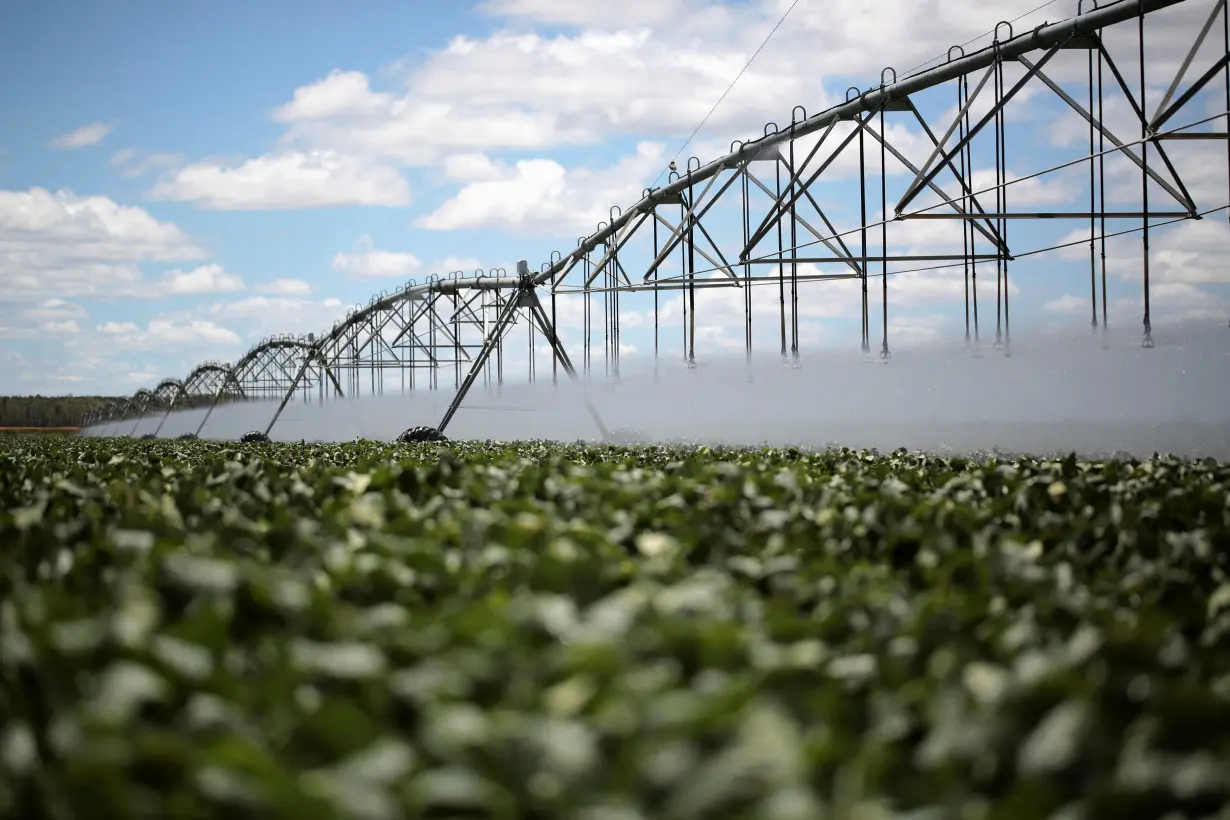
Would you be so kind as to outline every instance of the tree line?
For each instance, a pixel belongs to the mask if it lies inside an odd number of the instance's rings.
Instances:
[[[0,427],[78,427],[85,413],[117,399],[113,397],[93,396],[36,396],[0,396]]]

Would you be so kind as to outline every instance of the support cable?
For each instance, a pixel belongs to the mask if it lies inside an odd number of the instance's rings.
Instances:
[[[783,23],[800,0],[794,0],[787,9],[733,80],[686,140],[679,148],[670,161],[671,166],[675,162],[727,96]],[[664,169],[653,182],[650,188],[656,187],[668,170]]]

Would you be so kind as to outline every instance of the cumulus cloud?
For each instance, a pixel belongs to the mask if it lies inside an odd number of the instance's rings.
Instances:
[[[140,159],[133,161],[140,153],[134,150],[125,148],[116,153],[110,160],[110,165],[119,169],[119,174],[125,178],[132,179],[140,177],[160,168],[173,168],[182,164],[182,158],[179,154],[159,153],[141,155]]]
[[[22,300],[53,296],[61,298],[143,296],[138,262],[177,262],[201,259],[206,253],[176,224],[159,221],[142,208],[120,204],[104,196],[80,196],[68,190],[53,192],[37,187],[23,191],[0,191],[0,279],[6,286],[0,289],[0,300]]]
[[[434,273],[440,275],[458,271],[470,272],[479,268],[481,264],[478,260],[467,257],[448,256],[427,265],[413,253],[388,251],[375,248],[371,236],[364,235],[359,237],[351,251],[340,252],[335,255],[331,265],[333,270],[346,276],[362,279],[404,279],[418,275]]]
[[[1192,285],[1230,285],[1230,273],[1223,261],[1230,252],[1230,227],[1225,220],[1210,217],[1197,221],[1185,221],[1154,232],[1151,238],[1150,261],[1150,274],[1153,282]],[[1107,273],[1120,279],[1137,280],[1142,274],[1142,256],[1139,236],[1116,236],[1107,239]],[[1088,227],[1071,231],[1061,241],[1075,244],[1062,252],[1064,257],[1075,260],[1088,258],[1088,240],[1090,233]]]
[[[51,146],[58,150],[70,150],[98,145],[113,129],[113,125],[103,123],[93,123],[81,127],[71,132],[57,136],[51,140]]]
[[[1088,312],[1090,302],[1089,298],[1069,294],[1065,294],[1057,298],[1046,302],[1042,308],[1046,313],[1063,314],[1072,314]]]
[[[268,294],[284,296],[303,296],[311,293],[312,287],[308,282],[293,278],[282,278],[257,285],[256,290]]]
[[[96,330],[101,333],[108,335],[136,334],[140,329],[134,323],[128,322],[119,323],[112,321],[108,321],[97,326]]]
[[[173,171],[154,185],[148,193],[154,199],[194,203],[208,210],[286,210],[350,206],[371,206],[392,207],[409,205],[411,199],[409,185],[396,169],[374,164],[330,150],[303,152],[294,151],[257,157],[237,164],[203,161]]]
[[[412,253],[404,252],[392,252],[375,249],[370,236],[363,235],[356,243],[353,251],[337,253],[332,262],[332,269],[347,276],[366,278],[404,278],[419,272],[423,267],[422,261]]]
[[[510,166],[493,164],[484,179],[464,185],[458,193],[434,211],[416,220],[416,227],[438,231],[471,228],[505,227],[553,235],[585,234],[595,229],[599,221],[609,218],[610,204],[618,202],[631,202],[639,199],[644,177],[664,163],[664,147],[656,143],[641,143],[634,154],[609,167],[568,169],[556,161],[548,159],[521,160]]]
[[[425,166],[457,153],[542,150],[564,145],[596,143],[618,134],[651,140],[688,134],[726,90],[787,10],[780,0],[722,3],[693,0],[631,0],[621,3],[558,3],[541,0],[488,0],[481,9],[507,23],[486,37],[458,36],[426,60],[400,70],[403,86],[376,90],[366,73],[342,68],[298,89],[273,115],[288,127],[287,141]],[[952,42],[964,42],[989,32],[998,20],[1018,15],[1010,3],[967,0],[866,4],[857,0],[836,0],[820,10],[798,6],[710,117],[704,133],[729,137],[758,135],[766,121],[780,121],[799,102],[816,112],[835,100],[830,94],[855,80],[863,88],[889,59],[903,67],[944,55]],[[1018,27],[1042,22],[1042,12],[1018,20]]]
[[[177,269],[167,272],[162,278],[162,285],[167,293],[173,295],[194,295],[214,293],[227,293],[245,290],[246,286],[241,278],[224,270],[219,264],[209,264],[187,271]]]
[[[326,331],[344,312],[343,303],[335,298],[327,298],[319,301],[295,296],[268,296],[262,295],[227,301],[217,302],[199,309],[195,314],[241,327],[245,338],[253,340],[275,333],[289,333],[299,334]]]
[[[107,337],[110,343],[118,347],[129,349],[162,349],[167,347],[201,349],[233,348],[241,343],[241,339],[234,331],[210,321],[190,319],[156,318],[150,320],[144,330],[134,323],[109,321],[96,326],[96,330]]]
[[[53,321],[44,323],[42,327],[43,330],[50,333],[69,334],[74,334],[79,332],[80,328],[78,324],[75,320],[66,320],[62,321]]]
[[[76,320],[88,318],[88,313],[81,305],[58,298],[52,298],[41,301],[33,307],[22,310],[23,315],[33,320],[52,321]]]
[[[477,9],[490,16],[532,23],[588,28],[597,27],[635,27],[659,24],[680,16],[684,10],[695,10],[703,5],[695,0],[624,0],[620,4],[597,3],[559,3],[552,0],[485,0]]]
[[[13,339],[33,339],[46,340],[46,334],[71,334],[80,331],[79,321],[88,319],[87,311],[79,304],[56,298],[49,298],[28,306],[11,303],[0,303],[0,338]]]

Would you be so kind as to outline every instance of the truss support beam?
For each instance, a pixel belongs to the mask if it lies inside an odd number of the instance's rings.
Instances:
[[[108,435],[139,434],[147,416],[159,435],[172,411],[208,407],[198,435],[216,404],[241,397],[268,400],[270,434],[289,404],[343,396],[380,395],[441,387],[440,374],[452,369],[455,390],[437,409],[445,430],[475,384],[504,385],[507,351],[528,344],[527,378],[533,383],[549,355],[553,384],[560,369],[587,387],[594,374],[620,378],[621,302],[629,293],[652,290],[653,372],[679,349],[689,369],[697,368],[697,327],[707,309],[696,290],[733,286],[742,292],[745,353],[753,356],[753,321],[763,315],[754,286],[773,304],[757,346],[780,344],[782,358],[800,353],[800,282],[851,279],[839,289],[853,319],[861,293],[862,349],[884,328],[883,355],[887,357],[889,276],[935,271],[964,282],[965,338],[975,356],[992,320],[997,348],[1008,354],[1010,262],[1070,247],[1088,245],[1089,308],[1083,316],[1107,340],[1107,239],[1140,233],[1146,334],[1149,338],[1150,235],[1165,225],[1222,213],[1224,188],[1189,190],[1177,169],[1205,169],[1230,147],[1230,0],[1190,0],[1183,15],[1153,14],[1188,0],[1104,0],[1074,4],[1077,17],[1013,35],[1010,23],[997,26],[993,45],[969,55],[955,45],[943,65],[905,75],[886,67],[877,86],[849,88],[842,102],[812,116],[797,105],[786,120],[767,123],[760,139],[732,142],[730,152],[706,165],[693,156],[672,165],[663,187],[646,188],[633,206],[602,211],[597,229],[532,272],[522,261],[512,277],[502,268],[414,280],[348,311],[322,338],[281,336],[261,340],[233,366],[203,362],[181,382],[171,379],[95,409],[85,419]],[[1051,158],[1033,150],[1011,150],[1012,109],[1032,90],[1087,135],[1088,153],[1039,171]],[[557,293],[576,297],[583,339],[574,343],[575,367],[557,334]],[[1051,202],[1019,184],[1068,169],[1060,189],[1086,171],[1088,187]],[[1007,237],[1022,220],[1049,222],[1044,240],[1009,250]],[[1145,50],[1146,29],[1152,23],[1164,34],[1169,56]],[[1088,223],[1089,240],[1061,236],[1073,221]],[[1165,75],[1146,85],[1147,58],[1164,63]],[[1119,153],[1130,184],[1120,185],[1120,166],[1111,167],[1109,192],[1106,160]],[[827,198],[830,179],[848,180],[854,188]],[[1130,128],[1112,125],[1105,103],[1130,120]],[[1171,34],[1189,28],[1181,49]],[[1076,59],[1058,69],[1059,52]],[[1114,59],[1132,60],[1126,76]],[[1197,206],[1194,194],[1219,200]],[[1220,140],[1214,148],[1190,140]]]
[[[901,216],[902,212],[917,196],[925,185],[934,180],[944,167],[949,166],[955,156],[987,125],[1001,113],[1004,108],[1035,75],[1040,76],[1042,67],[1061,49],[1058,44],[1048,50],[1036,65],[1029,63],[1022,55],[1016,59],[1027,67],[1027,72],[1008,91],[1003,94],[986,114],[974,125],[970,128],[954,147],[943,153],[940,162],[931,167],[935,155],[922,168],[926,172],[914,180],[894,209],[896,215]],[[941,152],[944,139],[935,148],[936,155]],[[954,122],[949,134],[956,129],[957,122]],[[967,110],[970,103],[966,103]]]
[[[1025,66],[1058,96],[1116,147],[1119,152],[1135,164],[1138,168],[1178,202],[1188,208],[1188,216],[1194,214],[1197,209],[1190,196],[1176,189],[1160,176],[1132,151],[1096,118],[1049,77],[1042,72],[1041,68],[1045,60],[1035,66],[1022,56],[1019,61]],[[1128,93],[1134,109],[1140,114],[1140,109]]]
[[[787,131],[777,132],[744,144],[740,148],[693,171],[665,186],[653,190],[631,209],[583,241],[578,249],[556,261],[534,277],[535,285],[550,282],[558,272],[617,232],[636,214],[709,178],[720,170],[740,163],[773,145],[823,129],[836,120],[852,120],[864,113],[878,111],[882,105],[990,66],[998,59],[1011,60],[1040,49],[1048,49],[1071,41],[1075,37],[1092,34],[1101,29],[1178,4],[1184,0],[1122,0],[1054,24],[1044,25],[1000,43],[994,48],[987,48],[872,90],[806,119]]]

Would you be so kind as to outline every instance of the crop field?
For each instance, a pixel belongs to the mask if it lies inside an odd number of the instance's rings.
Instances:
[[[17,438],[0,441],[0,809],[2,817],[333,818],[470,817],[629,820],[636,818],[1085,818],[1230,817],[1230,465],[1209,461],[933,457],[910,453],[461,443],[315,445]]]

